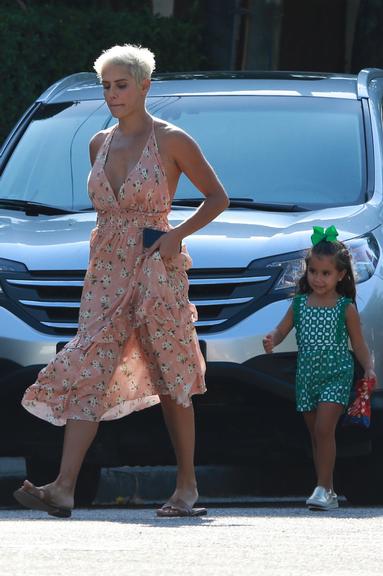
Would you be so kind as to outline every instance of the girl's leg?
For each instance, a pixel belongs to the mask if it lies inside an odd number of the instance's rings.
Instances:
[[[308,412],[304,412],[303,415],[305,422],[310,434],[312,449],[314,468],[317,476],[318,475],[317,464],[316,459],[317,461],[317,451],[315,433],[316,410]]]
[[[35,487],[29,480],[24,481],[23,489],[27,490],[42,498],[45,496],[56,505],[68,508],[73,508],[74,502],[74,492],[79,472],[86,453],[96,435],[99,423],[79,420],[68,420],[65,429],[63,451],[59,473],[56,479],[52,483],[39,487]]]
[[[336,453],[335,431],[337,423],[344,410],[343,406],[339,404],[326,402],[322,402],[318,404],[316,416],[314,433],[316,446],[316,460],[318,484],[328,489],[333,489],[333,473],[335,465]]]
[[[161,395],[160,398],[164,418],[175,453],[178,468],[177,475],[176,489],[167,504],[175,503],[177,500],[181,500],[191,507],[192,507],[198,498],[197,486],[195,474],[194,463],[195,434],[194,413],[192,405],[186,408],[181,406],[171,399],[169,395]]]

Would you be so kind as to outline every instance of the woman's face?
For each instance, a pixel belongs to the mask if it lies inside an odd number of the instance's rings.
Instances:
[[[145,105],[145,98],[150,84],[150,80],[145,80],[139,85],[131,74],[126,66],[120,65],[108,64],[104,66],[101,74],[105,100],[113,116],[117,118],[122,118],[136,111],[140,111]]]

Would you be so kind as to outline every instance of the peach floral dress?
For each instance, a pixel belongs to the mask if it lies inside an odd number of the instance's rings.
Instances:
[[[143,248],[142,233],[144,226],[169,231],[168,215],[171,205],[167,182],[156,141],[153,122],[152,129],[139,161],[130,172],[116,195],[109,184],[104,167],[115,128],[110,131],[101,147],[89,177],[89,195],[98,215],[96,228],[91,232],[89,264],[84,282],[79,315],[79,326],[77,334],[39,374],[36,382],[26,390],[22,403],[29,412],[56,425],[64,425],[68,419],[97,421],[116,419],[158,403],[160,395],[170,395],[176,402],[185,407],[189,406],[191,395],[206,392],[204,378],[205,366],[193,322],[197,319],[196,308],[188,301],[188,284],[187,271],[192,263],[184,245],[180,254],[170,259],[162,259],[158,250],[151,254]]]

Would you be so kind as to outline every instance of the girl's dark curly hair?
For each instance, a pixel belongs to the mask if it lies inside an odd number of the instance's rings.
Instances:
[[[305,258],[306,268],[304,275],[300,279],[298,285],[298,292],[301,294],[310,294],[312,290],[309,285],[307,278],[307,272],[311,256],[314,255],[318,257],[329,256],[334,258],[335,265],[336,269],[340,272],[345,270],[346,272],[342,280],[337,285],[336,290],[339,294],[350,298],[355,302],[356,293],[354,273],[352,267],[351,256],[347,248],[343,243],[338,241],[332,242],[325,240],[321,240],[309,250]]]

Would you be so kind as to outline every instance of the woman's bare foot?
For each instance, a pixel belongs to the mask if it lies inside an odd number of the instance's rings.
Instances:
[[[28,480],[25,480],[21,489],[55,506],[66,509],[73,509],[74,505],[74,498],[73,494],[56,483],[55,482],[42,486],[37,487]]]
[[[187,488],[177,488],[172,495],[168,500],[164,506],[175,504],[181,501],[191,508],[193,508],[194,504],[198,499],[198,493],[197,488],[194,486]]]
[[[207,508],[196,508],[194,505],[198,498],[198,493],[196,487],[191,488],[177,488],[173,494],[169,499],[157,512],[157,516],[162,517],[168,517],[172,518],[179,517],[189,517],[207,515]]]

